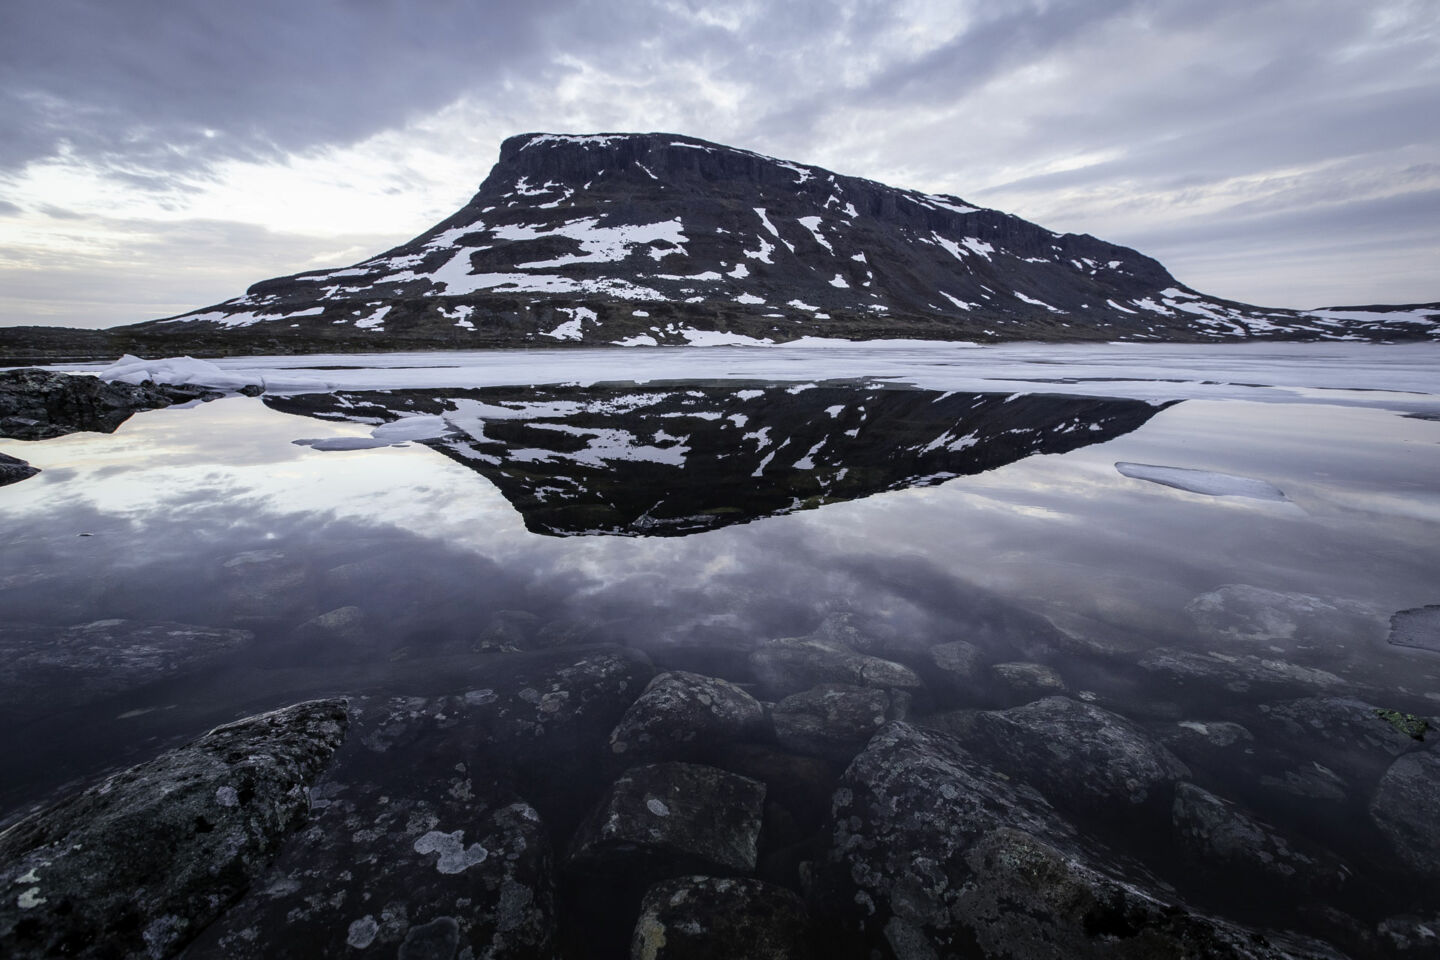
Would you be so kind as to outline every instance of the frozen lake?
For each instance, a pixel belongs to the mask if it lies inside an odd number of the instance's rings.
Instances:
[[[998,346],[902,343],[225,359],[212,362],[233,383],[263,383],[267,393],[137,414],[113,434],[0,444],[44,472],[0,490],[0,642],[5,646],[0,818],[13,819],[59,791],[243,715],[321,695],[426,697],[450,692],[461,663],[527,651],[610,643],[644,651],[658,667],[721,677],[778,700],[755,673],[755,650],[776,638],[864,636],[862,652],[910,667],[926,682],[907,708],[912,719],[1009,708],[1058,695],[1123,716],[1189,766],[1188,780],[1343,863],[1349,881],[1326,897],[1345,920],[1307,910],[1304,893],[1261,897],[1269,881],[1226,865],[1201,870],[1181,849],[1152,845],[1143,860],[1187,899],[1249,923],[1293,929],[1383,957],[1389,948],[1373,935],[1397,896],[1409,912],[1437,886],[1400,866],[1394,838],[1369,812],[1395,752],[1378,742],[1392,731],[1373,709],[1440,716],[1440,652],[1389,644],[1391,616],[1440,601],[1440,345]],[[963,676],[933,651],[968,644]]]

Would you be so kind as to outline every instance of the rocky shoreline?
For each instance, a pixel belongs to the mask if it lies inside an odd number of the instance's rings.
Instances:
[[[1037,661],[995,663],[986,649],[910,651],[838,621],[812,636],[764,641],[717,676],[620,646],[540,647],[476,654],[443,695],[366,694],[303,703],[229,724],[20,821],[0,836],[0,949],[7,957],[465,957],[802,958],[1061,957],[1354,958],[1423,956],[1434,936],[1433,894],[1440,871],[1440,760],[1428,744],[1387,723],[1375,705],[1330,694],[1316,678],[1295,673],[1259,716],[1275,728],[1123,716]],[[1214,766],[1258,763],[1257,745],[1290,728],[1320,747],[1344,799],[1285,781],[1297,817],[1273,823],[1217,784]],[[1369,862],[1319,847],[1305,836],[1305,808],[1357,802],[1392,858]],[[954,692],[1009,682],[1013,706],[974,707]],[[1225,681],[1229,674],[1194,672],[1191,682]]]

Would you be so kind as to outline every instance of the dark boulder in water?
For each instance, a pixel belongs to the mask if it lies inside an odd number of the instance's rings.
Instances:
[[[349,722],[345,701],[318,699],[221,726],[188,745],[131,768],[22,821],[0,835],[0,888],[8,892],[0,904],[0,953],[9,958],[170,956],[244,893],[278,849],[285,836],[305,823],[311,805],[307,785],[321,772],[344,737]]]
[[[0,487],[21,481],[39,473],[39,468],[34,467],[25,461],[5,454],[0,453]]]
[[[752,879],[690,876],[659,882],[646,893],[632,939],[631,960],[728,960],[739,955],[755,960],[799,960],[810,957],[809,918],[802,900],[790,890]]]

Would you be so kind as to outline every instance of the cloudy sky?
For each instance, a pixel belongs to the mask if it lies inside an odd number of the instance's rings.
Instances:
[[[1210,294],[1271,306],[1440,301],[1440,4],[1432,0],[726,0],[245,0],[5,0],[0,7],[0,322],[104,326],[165,316],[227,299],[264,277],[355,262],[418,233],[465,203],[489,170],[505,137],[518,132],[666,131],[683,133],[899,185],[955,194],[1059,230],[1090,233],[1156,255],[1181,281]]]

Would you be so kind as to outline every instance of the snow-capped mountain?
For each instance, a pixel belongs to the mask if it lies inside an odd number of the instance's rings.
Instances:
[[[349,347],[486,346],[528,343],[640,344],[781,341],[809,335],[857,338],[1185,340],[1379,338],[1416,339],[1440,335],[1440,306],[1339,308],[1307,312],[1265,309],[1205,296],[1176,281],[1160,263],[1133,250],[1083,235],[1055,233],[1021,219],[950,196],[919,193],[674,134],[526,135],[505,140],[498,163],[467,206],[412,241],[347,268],[303,273],[256,283],[244,296],[181,316],[115,330],[138,337],[284,346],[288,341]]]
[[[349,391],[264,398],[273,409],[325,419],[398,425],[397,437],[407,436],[403,426],[443,418],[444,433],[420,441],[488,478],[523,516],[528,530],[545,535],[681,536],[902,488],[936,484],[955,477],[980,473],[1039,453],[1061,453],[1117,437],[1136,429],[1169,404],[1127,399],[1035,394],[971,393],[835,384],[731,385],[499,387],[464,390]]]

